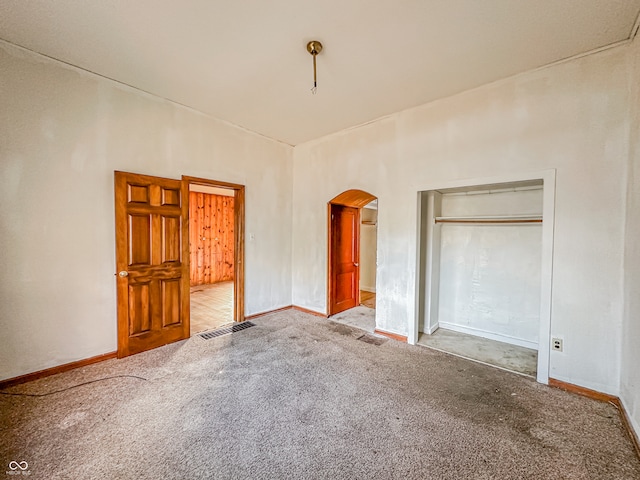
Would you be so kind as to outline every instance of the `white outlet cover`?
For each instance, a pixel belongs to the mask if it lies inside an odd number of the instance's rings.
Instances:
[[[552,350],[559,351],[563,351],[563,339],[559,338],[552,338],[551,345]]]

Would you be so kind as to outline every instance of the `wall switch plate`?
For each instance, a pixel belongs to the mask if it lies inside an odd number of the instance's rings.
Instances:
[[[559,338],[552,338],[551,342],[552,344],[552,350],[563,352],[563,339]]]

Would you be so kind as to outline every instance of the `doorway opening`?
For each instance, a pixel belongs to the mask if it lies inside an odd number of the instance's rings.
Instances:
[[[244,321],[244,301],[243,238],[244,186],[193,177],[183,177],[189,207],[190,307],[190,331],[191,335],[235,322]]]
[[[419,344],[532,377],[543,383],[548,383],[553,226],[555,172],[550,171],[526,179],[498,182],[480,182],[419,192],[419,235],[418,306],[414,343]]]
[[[376,279],[378,200],[375,196],[360,190],[348,190],[337,196],[328,203],[328,286],[327,312],[332,319],[370,332],[375,330]]]

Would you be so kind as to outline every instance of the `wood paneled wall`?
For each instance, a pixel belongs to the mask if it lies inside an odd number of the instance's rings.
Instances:
[[[190,253],[190,277],[191,285],[211,284],[216,282],[233,280],[234,270],[234,198],[225,196],[195,192],[189,192],[189,231]]]

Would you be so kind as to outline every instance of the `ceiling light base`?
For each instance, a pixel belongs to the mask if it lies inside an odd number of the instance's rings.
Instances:
[[[322,44],[318,41],[309,41],[307,45],[307,50],[310,54],[315,56],[321,52],[323,48]]]

